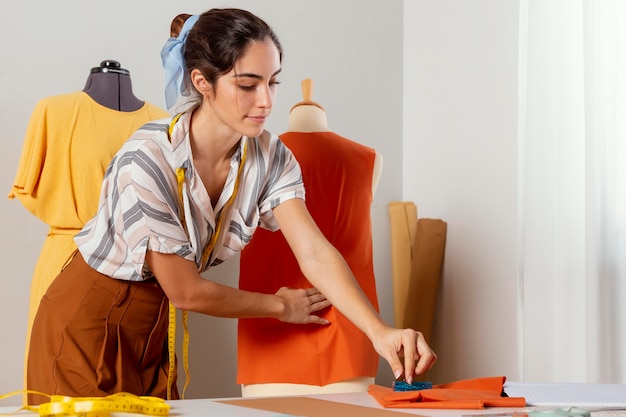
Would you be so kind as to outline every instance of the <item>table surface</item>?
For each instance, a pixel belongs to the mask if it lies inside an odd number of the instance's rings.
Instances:
[[[546,406],[519,408],[491,407],[479,410],[404,408],[392,409],[383,407],[371,396],[366,392],[317,394],[316,395],[250,398],[223,398],[195,399],[167,401],[172,406],[168,415],[178,417],[202,417],[209,416],[232,417],[278,417],[291,416],[322,417],[337,415],[344,417],[386,417],[418,415],[425,417],[501,417],[528,412],[536,408],[555,408]],[[605,391],[613,395],[617,393],[625,404],[612,404],[614,409],[594,411],[591,417],[626,417],[626,397],[621,395],[626,389],[626,385],[612,385],[590,384],[594,389]],[[21,407],[14,406],[10,407],[0,407],[0,416],[10,414],[21,416],[37,415],[39,414],[22,410],[14,414]],[[121,413],[111,413],[111,417],[138,416],[140,414]],[[566,384],[550,384],[559,389],[569,386]],[[593,409],[602,407],[602,403],[597,403]],[[577,389],[588,388],[588,386],[580,385]],[[593,396],[597,397],[598,391]]]
[[[322,413],[323,410],[328,411],[329,401],[341,409],[342,417],[358,416],[365,417],[363,411],[367,411],[370,414],[383,417],[387,415],[418,415],[430,417],[456,417],[468,415],[473,415],[489,417],[489,413],[495,417],[521,410],[520,408],[505,408],[501,407],[478,410],[448,410],[426,409],[386,409],[377,403],[375,399],[365,392],[356,393],[341,393],[283,397],[235,398],[190,399],[167,401],[171,405],[170,416],[185,417],[204,417],[209,416],[232,417],[273,417],[289,415],[299,416],[316,415],[310,407],[317,408],[318,413]],[[275,410],[299,403],[304,408],[301,413],[296,414],[277,411],[268,411],[257,408],[266,405],[271,404],[276,406]],[[14,406],[12,407],[0,407],[0,415],[11,414],[21,407]],[[122,413],[111,413],[111,417],[138,416],[138,414]],[[22,416],[39,415],[33,412],[22,411],[14,415]],[[361,408],[365,406],[368,410]]]

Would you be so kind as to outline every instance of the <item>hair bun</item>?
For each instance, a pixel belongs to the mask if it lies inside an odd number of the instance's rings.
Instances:
[[[170,37],[172,37],[177,38],[179,35],[181,31],[184,24],[188,18],[192,16],[191,14],[178,14],[172,21],[170,28]]]

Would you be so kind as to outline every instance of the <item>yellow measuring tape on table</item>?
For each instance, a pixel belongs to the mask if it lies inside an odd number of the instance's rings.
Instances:
[[[20,390],[0,396],[0,400],[15,395],[26,393],[35,394],[49,397],[51,401],[35,406],[24,406],[15,412],[7,415],[13,415],[22,410],[31,411],[37,413],[42,417],[64,417],[68,416],[87,417],[107,417],[113,412],[141,414],[151,416],[169,416],[170,406],[163,399],[149,396],[138,396],[123,392],[104,397],[73,397],[58,395],[50,395],[34,391],[28,391]]]

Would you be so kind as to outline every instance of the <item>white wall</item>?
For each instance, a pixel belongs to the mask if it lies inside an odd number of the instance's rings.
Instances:
[[[440,360],[428,377],[443,381],[501,374],[513,380],[518,379],[516,310],[517,292],[517,127],[518,0],[418,0],[406,0],[405,4],[403,140],[403,197],[416,203],[419,217],[441,218],[447,222],[448,230],[443,279],[433,344]]]
[[[22,0],[1,3],[1,14],[8,17],[0,28],[3,55],[0,70],[0,140],[4,147],[0,157],[0,189],[8,195],[15,173],[29,116],[37,101],[43,97],[81,90],[91,69],[105,59],[116,59],[131,73],[135,95],[156,104],[163,105],[163,81],[159,52],[168,35],[171,19],[180,12],[197,13],[212,7],[233,6],[249,9],[267,20],[277,31],[285,49],[284,69],[277,102],[268,128],[278,134],[285,130],[290,106],[301,100],[300,80],[311,77],[315,82],[313,98],[326,108],[331,130],[375,148],[383,154],[386,161],[373,207],[375,265],[381,309],[386,320],[392,320],[387,201],[401,199],[402,85],[402,0],[320,0],[305,3],[286,0],[208,1],[178,0],[174,2],[156,2],[148,0],[89,2],[78,0],[59,0],[52,2]],[[0,348],[0,394],[22,388],[23,364],[29,285],[33,268],[48,227],[24,209],[18,201],[1,198],[0,206],[0,262],[3,266],[2,289],[0,293],[0,324],[5,341]],[[218,397],[239,395],[239,387],[235,385],[236,349],[235,320],[215,319],[191,314],[191,356],[192,378],[187,397]],[[209,277],[235,285],[238,269],[235,261],[215,269]],[[390,381],[390,371],[381,365],[381,382]],[[2,403],[19,403],[19,397]]]

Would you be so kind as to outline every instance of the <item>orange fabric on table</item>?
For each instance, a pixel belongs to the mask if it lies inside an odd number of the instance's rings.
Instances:
[[[343,255],[362,289],[374,307],[378,309],[373,263],[371,222],[372,180],[376,155],[375,150],[331,132],[288,132],[279,136],[285,145],[293,152],[301,167],[306,193],[306,204],[312,216],[325,236]],[[331,322],[328,326],[290,324],[271,319],[240,319],[238,330],[238,367],[237,384],[288,383],[316,385],[321,386],[357,377],[375,377],[379,358],[368,338],[338,311],[333,306],[319,314]],[[312,286],[302,273],[282,233],[257,229],[250,243],[241,254],[239,287],[245,290],[274,294],[280,287],[307,288]]]
[[[503,387],[506,378],[502,376],[497,376],[463,380],[444,384],[434,385],[432,389],[413,391],[394,391],[390,388],[374,384],[370,385],[368,392],[383,406],[387,408],[421,408],[444,409],[482,409],[486,407],[525,407],[526,403],[525,397],[502,397]]]

